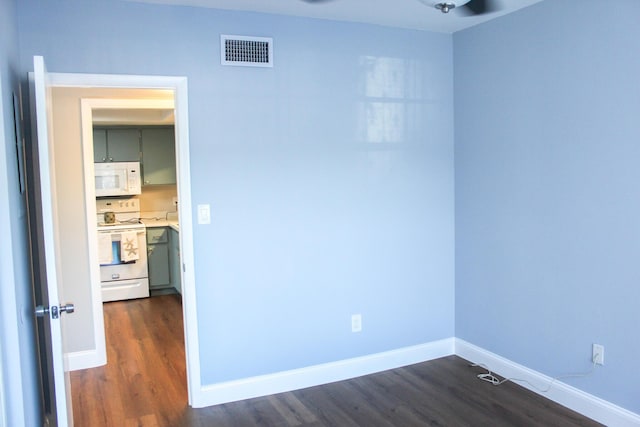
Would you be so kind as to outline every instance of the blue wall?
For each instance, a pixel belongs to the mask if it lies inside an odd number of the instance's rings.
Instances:
[[[0,315],[0,366],[4,389],[3,403],[7,408],[0,407],[0,424],[5,420],[7,425],[41,425],[34,330],[28,251],[28,241],[25,198],[20,191],[14,119],[14,93],[19,99],[18,48],[18,34],[16,22],[17,4],[12,0],[1,0],[0,6],[0,202],[3,211],[0,221],[0,233],[3,237],[3,243],[0,249],[0,305],[2,309]]]
[[[640,93],[640,1],[603,2],[592,0],[546,1],[508,16],[454,35],[456,224],[456,336],[550,376],[589,370],[592,342],[605,345],[605,365],[588,378],[567,380],[571,385],[640,413],[640,369],[640,341],[636,330],[640,322]]]
[[[20,48],[23,73],[31,69],[32,55],[44,55],[49,71],[171,75],[185,75],[189,80],[192,193],[194,204],[211,203],[213,224],[194,227],[195,263],[203,384],[297,368],[419,344],[454,336],[453,96],[452,37],[447,35],[363,25],[245,13],[107,1],[62,1],[26,0],[19,3]],[[267,69],[220,66],[219,34],[273,36],[276,67]],[[351,313],[363,314],[363,333],[350,333]]]

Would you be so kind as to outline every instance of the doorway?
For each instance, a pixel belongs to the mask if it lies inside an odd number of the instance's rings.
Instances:
[[[91,236],[98,234],[112,236],[122,234],[121,227],[142,227],[146,232],[137,231],[138,239],[145,234],[137,249],[140,258],[122,266],[97,267],[102,262],[92,259],[95,251],[88,251],[93,275],[100,275],[101,293],[93,293],[95,307],[102,306],[106,352],[106,365],[72,372],[70,381],[75,421],[83,425],[146,424],[153,418],[162,423],[184,409],[187,401],[187,391],[182,300],[179,291],[181,282],[179,225],[177,212],[179,176],[176,171],[175,121],[173,92],[153,90],[75,89],[62,88],[53,91],[54,107],[58,97],[81,104],[87,218],[96,218],[98,223],[105,222],[99,208],[107,204],[110,210],[127,217],[122,226],[87,224]],[[139,194],[96,199],[90,190],[94,187],[92,169],[104,166],[124,165],[122,162],[133,162],[141,168]],[[139,271],[138,264],[144,268],[144,279],[107,281],[115,270],[122,273],[129,268]],[[146,293],[137,296],[126,283],[145,283]],[[119,213],[123,205],[135,202],[135,213]],[[125,212],[134,208],[124,207]],[[132,214],[135,222],[129,221]]]
[[[200,393],[199,362],[195,305],[195,287],[193,281],[193,254],[189,160],[187,96],[186,78],[176,77],[108,76],[49,73],[53,89],[64,91],[98,89],[106,89],[126,91],[145,91],[157,100],[159,92],[171,93],[174,99],[176,138],[176,156],[180,218],[180,243],[183,297],[184,345],[186,353],[188,404]],[[96,284],[99,280],[95,273],[90,272],[92,263],[88,262],[84,273],[92,285],[87,287],[85,277],[81,277],[83,272],[76,271],[66,283],[85,283],[84,287],[78,286],[74,289],[63,289],[65,299],[73,298],[86,304],[76,303],[77,308],[76,314],[82,314],[77,321],[89,326],[76,335],[75,331],[65,334],[78,340],[68,353],[67,361],[71,369],[82,369],[106,363],[104,327],[102,304]],[[97,251],[90,241],[95,234],[89,231],[91,226],[95,232],[95,205],[85,202],[95,197],[93,184],[87,185],[87,174],[92,181],[93,173],[86,173],[86,159],[92,150],[83,149],[81,156],[84,181],[79,184],[83,189],[83,207],[80,211],[58,204],[75,229],[83,229],[85,248],[85,257],[88,261]],[[62,155],[56,151],[56,162],[61,165],[61,175],[69,174],[56,185],[66,188],[64,180],[77,181],[79,174],[73,173],[69,160]],[[65,145],[73,145],[72,139],[57,136],[54,145],[56,149]],[[73,328],[72,318],[68,318],[62,328]],[[74,126],[58,126],[53,129],[70,128]],[[64,240],[73,240],[72,236],[65,236]],[[76,262],[74,270],[81,270]],[[54,116],[59,112],[54,105]],[[80,134],[79,127],[74,131]],[[74,297],[74,291],[80,299]],[[75,145],[76,153],[79,146]],[[86,129],[82,127],[83,134]]]

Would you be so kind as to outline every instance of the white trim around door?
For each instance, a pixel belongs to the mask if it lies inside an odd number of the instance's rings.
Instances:
[[[71,73],[49,73],[52,87],[120,88],[125,89],[155,89],[172,90],[174,94],[173,108],[175,108],[176,152],[176,162],[178,182],[182,275],[182,289],[185,342],[189,404],[201,400],[201,387],[198,332],[193,259],[194,261],[191,186],[188,111],[188,86],[186,77],[125,75],[79,74]],[[73,361],[79,366],[101,361],[101,354],[105,350],[97,343],[95,349],[84,355],[76,355],[84,359]],[[94,324],[103,325],[101,304],[97,310],[95,297],[93,303]],[[87,209],[88,218],[95,220],[95,205],[93,211]],[[102,345],[104,346],[104,328],[101,332]],[[93,192],[93,185],[88,185],[88,192]],[[96,233],[87,233],[91,236]],[[101,337],[96,336],[96,341]],[[73,360],[71,355],[69,362]]]

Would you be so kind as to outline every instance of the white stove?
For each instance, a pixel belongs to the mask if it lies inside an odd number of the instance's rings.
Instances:
[[[98,244],[102,298],[103,302],[136,298],[149,297],[149,288],[147,262],[146,233],[146,227],[139,221],[140,213],[139,200],[135,197],[119,197],[117,198],[102,198],[96,199]],[[104,222],[110,219],[114,222]]]
[[[144,228],[144,224],[140,223],[140,211],[139,200],[135,197],[118,197],[116,198],[102,198],[96,199],[96,203],[97,223],[98,229],[118,229],[118,227],[140,227]],[[111,223],[104,222],[108,212],[113,212],[115,215],[115,222]]]

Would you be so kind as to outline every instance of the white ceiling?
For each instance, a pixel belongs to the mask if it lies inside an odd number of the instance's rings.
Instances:
[[[456,9],[445,15],[433,6],[442,0],[329,0],[311,4],[302,0],[127,0],[148,3],[155,3],[258,12],[354,22],[367,23],[395,27],[450,33],[470,27],[531,5],[543,0],[495,0],[501,7],[499,11],[473,17],[461,15]],[[461,5],[470,0],[446,0]]]

